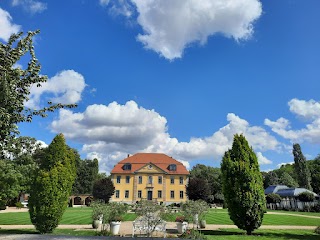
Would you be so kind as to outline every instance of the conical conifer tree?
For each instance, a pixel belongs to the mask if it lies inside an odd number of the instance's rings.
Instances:
[[[297,144],[293,144],[294,165],[294,167],[296,174],[298,177],[298,181],[299,187],[302,187],[308,189],[312,191],[311,183],[310,185],[311,179],[310,172],[307,165],[306,159],[302,153],[300,145],[296,143]]]
[[[51,233],[58,225],[67,206],[68,201],[75,178],[76,174],[75,163],[75,157],[73,151],[67,146],[63,135],[60,134],[55,137],[51,143],[41,156],[40,161],[39,168],[34,177],[33,184],[31,188],[29,202],[29,210],[31,221],[40,233]]]
[[[266,202],[264,193],[262,176],[260,172],[257,158],[254,152],[243,135],[239,135],[235,134],[232,149],[225,152],[221,165],[223,189],[223,193],[228,207],[230,218],[238,228],[245,230],[249,236],[256,229],[260,227],[262,223],[263,217],[266,207]]]

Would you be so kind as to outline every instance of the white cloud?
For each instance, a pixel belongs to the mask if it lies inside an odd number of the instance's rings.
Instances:
[[[22,6],[24,10],[31,13],[31,14],[40,13],[47,9],[47,4],[39,1],[33,0],[12,0],[12,6]]]
[[[299,117],[301,117],[310,122],[305,128],[297,129],[296,130],[292,129],[290,125],[290,121],[284,118],[280,118],[276,121],[272,121],[268,119],[265,119],[265,125],[269,126],[274,132],[286,139],[288,139],[293,142],[298,142],[300,143],[306,141],[315,144],[320,144],[320,103],[313,100],[308,101],[296,99],[291,99],[288,104],[290,108],[290,111]]]
[[[169,60],[182,57],[185,48],[195,43],[205,44],[210,36],[217,34],[222,34],[226,37],[235,39],[236,41],[249,39],[253,33],[253,23],[261,16],[262,10],[262,6],[259,0],[195,0],[112,0],[108,1],[104,0],[100,0],[101,5],[109,5],[112,10],[128,17],[137,16],[137,22],[143,28],[143,33],[137,36],[138,41],[142,42],[145,48],[153,50]]]
[[[316,101],[312,99],[308,101],[296,99],[297,98],[290,100],[288,104],[290,108],[290,111],[295,114],[308,120],[313,120],[319,118],[320,118],[320,102],[316,102]]]
[[[189,142],[179,142],[178,139],[170,137],[167,127],[167,119],[153,110],[149,110],[137,105],[135,101],[129,101],[123,105],[113,102],[108,105],[91,105],[83,112],[75,113],[70,110],[60,109],[58,119],[52,122],[51,126],[52,132],[62,132],[67,138],[84,144],[82,150],[88,157],[93,158],[95,157],[99,159],[100,167],[105,171],[110,171],[116,162],[126,157],[128,153],[133,154],[139,152],[155,152],[168,154],[176,159],[180,160],[189,168],[189,160],[202,159],[221,160],[224,153],[232,144],[234,134],[239,133],[243,133],[255,150],[263,151],[270,150],[278,150],[280,146],[276,139],[268,134],[263,128],[256,126],[252,126],[246,121],[232,113],[227,115],[228,124],[217,131],[210,136],[201,138],[191,138]],[[261,157],[264,163],[268,162],[267,158]]]
[[[39,106],[41,99],[44,94],[51,95],[51,97],[48,97],[48,101],[52,101],[53,103],[72,104],[76,103],[80,101],[82,92],[86,86],[84,77],[79,73],[72,70],[65,70],[58,73],[58,74],[51,78],[46,82],[41,84],[41,87],[32,86],[30,96],[30,100],[25,103],[25,106],[31,108],[39,108]]]
[[[11,35],[20,31],[21,28],[22,27],[13,23],[12,22],[12,18],[10,14],[6,11],[1,8],[0,9],[0,39],[2,39],[5,41],[7,41]]]
[[[258,160],[259,164],[262,165],[268,164],[272,164],[272,161],[267,158],[264,156],[263,156],[261,152],[257,152],[257,155],[256,153]]]

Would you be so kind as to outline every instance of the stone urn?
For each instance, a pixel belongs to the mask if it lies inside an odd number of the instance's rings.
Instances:
[[[110,230],[113,236],[114,235],[118,235],[120,230],[121,221],[112,221],[110,224]]]
[[[93,220],[92,225],[92,226],[94,229],[98,229],[100,227],[101,221],[99,220]]]
[[[177,226],[178,233],[182,234],[182,233],[186,232],[188,226],[188,222],[176,222]]]

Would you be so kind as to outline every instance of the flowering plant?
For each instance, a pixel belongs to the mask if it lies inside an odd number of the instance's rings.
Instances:
[[[186,220],[184,216],[177,216],[175,220],[175,222],[185,222]]]

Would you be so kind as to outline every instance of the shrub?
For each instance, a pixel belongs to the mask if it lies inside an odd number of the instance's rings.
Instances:
[[[5,210],[6,208],[6,201],[2,200],[0,200],[0,210]]]
[[[267,203],[279,203],[281,202],[281,198],[279,194],[269,193],[271,194],[266,195],[266,199]]]
[[[314,201],[315,197],[311,192],[310,192],[304,191],[306,192],[303,192],[298,195],[298,199],[303,202],[310,202]]]
[[[315,204],[315,205],[311,207],[310,211],[313,212],[320,212],[320,203],[319,203]]]
[[[185,222],[186,220],[184,216],[177,216],[175,220],[175,222]]]
[[[24,205],[20,202],[16,202],[18,203],[15,203],[16,208],[20,209],[24,207]]]
[[[196,230],[192,229],[189,229],[181,235],[180,234],[180,238],[186,239],[190,239],[205,240],[208,238],[200,232]]]
[[[320,226],[318,226],[315,230],[316,235],[317,234],[320,234]]]

